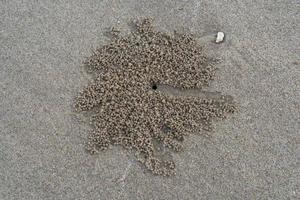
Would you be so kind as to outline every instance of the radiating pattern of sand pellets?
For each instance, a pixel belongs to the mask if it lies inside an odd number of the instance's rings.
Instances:
[[[88,139],[87,148],[92,154],[106,149],[111,145],[119,145],[134,152],[140,162],[153,173],[166,176],[174,174],[175,164],[172,160],[165,160],[156,155],[154,144],[159,143],[177,152],[183,150],[183,141],[185,136],[192,133],[211,130],[213,120],[219,118],[225,118],[226,114],[235,112],[235,105],[231,98],[220,95],[199,95],[193,96],[171,95],[156,88],[161,85],[185,90],[197,90],[201,91],[214,79],[215,68],[213,59],[209,58],[204,54],[203,49],[195,40],[191,34],[180,34],[170,35],[154,30],[150,19],[143,19],[135,22],[135,30],[126,36],[115,35],[110,43],[99,48],[89,57],[85,63],[90,72],[94,74],[94,80],[77,95],[75,108],[79,111],[92,111],[90,117],[93,130]]]

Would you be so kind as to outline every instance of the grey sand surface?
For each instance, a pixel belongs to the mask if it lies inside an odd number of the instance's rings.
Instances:
[[[176,199],[299,199],[300,195],[300,147],[300,94],[299,90],[300,80],[300,29],[300,4],[298,0],[276,1],[222,1],[218,0],[190,1],[131,0],[73,1],[4,1],[0,3],[0,199]],[[89,129],[84,123],[77,123],[76,116],[70,111],[74,95],[88,82],[88,77],[81,66],[85,56],[90,55],[92,49],[108,41],[104,35],[107,28],[117,24],[122,30],[126,31],[128,20],[138,16],[149,16],[154,18],[158,28],[164,32],[182,28],[195,34],[201,40],[207,42],[208,51],[222,58],[223,62],[216,66],[220,69],[210,90],[232,95],[239,105],[239,111],[228,119],[219,123],[211,137],[190,136],[185,142],[186,151],[173,157],[177,165],[176,177],[166,178],[154,176],[146,171],[126,153],[117,148],[113,148],[106,152],[95,156],[90,156],[84,151],[83,142]],[[210,39],[218,31],[223,31],[227,36],[222,44],[214,44]]]

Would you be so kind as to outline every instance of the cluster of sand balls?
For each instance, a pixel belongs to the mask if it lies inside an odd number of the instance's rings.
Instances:
[[[203,48],[197,43],[191,34],[180,34],[170,35],[154,30],[150,19],[143,19],[135,22],[135,28],[128,36],[115,35],[110,43],[99,48],[89,57],[85,63],[89,70],[94,76],[93,81],[81,91],[76,99],[75,107],[79,111],[90,111],[90,122],[94,130],[88,136],[87,148],[92,154],[106,149],[111,145],[119,145],[134,152],[140,162],[154,174],[167,176],[174,174],[175,166],[173,160],[166,160],[156,156],[158,151],[154,144],[158,143],[177,152],[182,151],[184,136],[191,133],[204,130],[211,130],[213,118],[224,118],[227,113],[233,113],[235,109],[234,103],[221,98],[217,99],[170,95],[156,89],[158,85],[168,85],[176,88],[187,89],[196,88],[200,90],[207,85],[213,79],[215,70],[212,59],[208,58],[203,52]]]

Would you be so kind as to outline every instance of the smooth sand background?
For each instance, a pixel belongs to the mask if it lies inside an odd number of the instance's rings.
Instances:
[[[27,1],[1,0],[0,5],[0,199],[6,200],[17,199],[300,199],[300,27],[300,0],[225,1],[215,0],[165,0],[103,0],[93,1],[77,0]],[[81,66],[85,56],[90,55],[92,49],[108,41],[104,34],[110,26],[115,25],[124,31],[128,31],[128,20],[139,16],[150,16],[154,18],[159,29],[165,32],[183,28],[193,33],[207,44],[208,50],[223,58],[217,79],[210,87],[211,91],[220,91],[233,95],[239,106],[239,111],[227,120],[218,123],[212,137],[191,136],[185,141],[186,151],[180,154],[174,154],[174,159],[177,165],[177,175],[170,178],[164,178],[151,175],[133,159],[131,155],[117,148],[113,148],[106,152],[95,156],[87,155],[82,145],[89,127],[84,123],[77,123],[78,116],[71,113],[72,98],[88,81],[88,77]],[[217,31],[225,31],[227,41],[218,45],[210,42]]]

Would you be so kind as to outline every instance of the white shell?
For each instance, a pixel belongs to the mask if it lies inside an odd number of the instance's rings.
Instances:
[[[222,32],[218,32],[217,34],[216,43],[219,43],[223,41],[224,39],[225,34]]]

